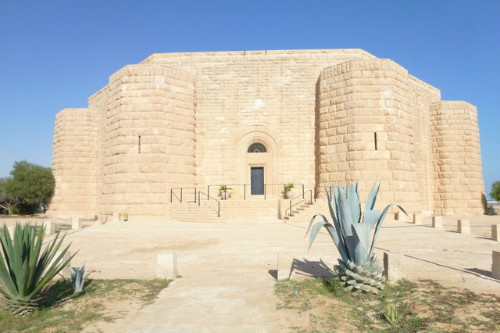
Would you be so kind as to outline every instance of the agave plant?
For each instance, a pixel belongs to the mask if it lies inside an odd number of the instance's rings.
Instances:
[[[0,234],[0,242],[4,256],[0,255],[0,292],[4,297],[4,302],[8,311],[15,315],[24,316],[30,314],[37,306],[43,292],[51,279],[68,264],[72,257],[64,258],[70,245],[66,246],[62,251],[58,252],[65,236],[58,240],[58,236],[44,247],[42,252],[42,246],[45,233],[45,227],[36,228],[27,224],[22,226],[17,222],[12,238],[5,224]]]
[[[80,267],[71,267],[69,268],[71,277],[71,281],[70,283],[74,291],[74,293],[78,294],[82,292],[83,292],[84,286],[90,273],[85,274],[85,263]]]
[[[332,188],[330,193],[325,189],[327,195],[330,214],[332,219],[332,223],[322,214],[315,215],[311,220],[306,234],[310,232],[309,247],[311,247],[321,228],[325,227],[333,240],[340,254],[339,265],[339,275],[346,288],[353,291],[361,291],[377,293],[382,288],[384,279],[383,274],[383,269],[375,257],[373,252],[378,233],[388,211],[393,206],[397,206],[406,214],[403,208],[394,204],[387,205],[383,211],[373,210],[380,187],[380,182],[375,181],[371,189],[366,202],[364,214],[362,214],[357,182],[352,185],[347,184],[345,190],[341,185]],[[323,220],[312,226],[317,216]],[[376,228],[372,237],[372,228]]]

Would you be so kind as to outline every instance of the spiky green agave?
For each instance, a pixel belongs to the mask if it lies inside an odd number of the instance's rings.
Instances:
[[[73,289],[76,294],[83,292],[85,283],[87,280],[88,276],[90,273],[85,274],[85,263],[80,267],[71,267],[69,268],[71,277],[71,282],[70,282]]]
[[[325,186],[332,223],[322,214],[318,214],[313,216],[309,224],[306,234],[310,232],[309,245],[309,250],[321,228],[325,227],[339,251],[341,258],[339,261],[340,265],[340,273],[346,273],[350,276],[363,272],[364,268],[374,271],[380,276],[373,253],[375,243],[378,237],[378,233],[387,213],[391,207],[396,206],[406,214],[405,210],[398,205],[392,204],[387,205],[382,211],[374,210],[376,200],[380,187],[380,182],[375,181],[369,193],[365,206],[364,214],[362,214],[358,188],[358,182],[352,185],[346,184],[345,191],[342,185],[331,188],[331,193],[329,193]],[[317,217],[323,219],[313,226],[313,223]],[[358,282],[365,278],[357,275],[356,275]],[[372,285],[377,287],[381,284],[377,282]],[[372,239],[371,232],[373,227],[375,227]]]
[[[64,239],[64,236],[58,240],[59,234],[42,249],[45,232],[45,227],[36,228],[27,224],[22,226],[17,222],[12,238],[5,224],[0,234],[0,242],[3,253],[0,257],[0,292],[4,297],[4,302],[8,311],[15,315],[23,316],[28,315],[37,307],[42,293],[50,280],[67,265],[74,255],[68,258],[64,258],[70,245],[66,246],[62,251],[58,252]]]

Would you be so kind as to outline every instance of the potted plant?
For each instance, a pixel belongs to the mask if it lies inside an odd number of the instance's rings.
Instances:
[[[222,200],[226,200],[229,199],[230,195],[230,190],[232,190],[232,188],[231,188],[226,185],[220,185],[219,188],[219,194]]]
[[[292,189],[294,188],[294,184],[293,183],[289,183],[284,185],[284,194],[286,199],[291,199],[293,198],[293,194]]]

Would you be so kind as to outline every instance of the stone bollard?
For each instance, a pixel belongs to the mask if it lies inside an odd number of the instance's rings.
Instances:
[[[119,220],[119,214],[118,212],[114,212],[112,218],[112,222],[118,222]]]
[[[383,273],[387,280],[393,281],[397,281],[404,278],[404,272],[403,259],[404,255],[402,253],[388,252],[384,252],[384,260],[383,258],[384,266],[384,273]]]
[[[460,219],[458,220],[457,221],[457,232],[459,233],[466,234],[470,234],[470,224],[469,220],[465,219]]]
[[[443,223],[442,216],[433,216],[432,219],[432,228],[439,229],[443,229]]]
[[[395,220],[400,220],[401,216],[401,212],[400,211],[396,211],[398,212],[395,212],[394,217]]]
[[[500,224],[496,224],[491,226],[491,236],[492,240],[496,241],[500,241]]]
[[[278,281],[283,280],[291,280],[295,278],[294,262],[294,258],[281,255],[278,252],[277,263],[277,279]]]
[[[492,272],[492,277],[500,280],[500,251],[494,251],[493,249],[492,254],[492,269],[491,274]]]
[[[156,277],[164,279],[173,279],[177,278],[178,274],[177,265],[177,260],[176,253],[159,253],[157,257],[157,266]]]
[[[77,230],[81,229],[81,219],[78,217],[73,217],[72,220],[72,230]]]
[[[45,228],[45,234],[46,236],[55,233],[55,224],[53,222],[49,221],[45,221],[44,220],[43,225]]]
[[[412,216],[412,223],[416,225],[422,224],[421,223],[421,214],[419,213],[413,213]]]

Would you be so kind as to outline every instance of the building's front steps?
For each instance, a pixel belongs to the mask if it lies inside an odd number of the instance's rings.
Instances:
[[[225,223],[252,222],[256,223],[280,219],[284,222],[309,222],[313,215],[320,213],[324,214],[328,214],[328,208],[326,200],[319,199],[311,204],[304,202],[298,204],[292,207],[292,215],[289,214],[289,200],[284,199],[240,200],[228,199],[230,200],[220,200],[220,218],[218,215],[218,202],[214,200],[202,200],[200,204],[192,202],[174,203],[170,204],[170,218],[178,221],[189,222],[220,222]]]

